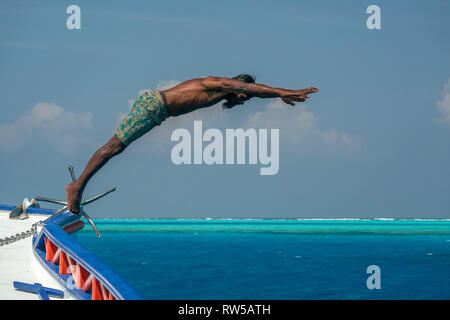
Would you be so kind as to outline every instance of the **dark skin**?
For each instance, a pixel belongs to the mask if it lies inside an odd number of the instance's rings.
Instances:
[[[195,79],[184,82],[170,89],[162,91],[166,98],[167,109],[170,116],[178,116],[199,109],[214,105],[224,99],[226,99],[225,105],[229,108],[237,105],[241,105],[246,101],[254,97],[263,98],[274,98],[279,97],[287,104],[294,106],[296,102],[304,102],[309,98],[309,94],[317,92],[319,88],[313,87],[300,90],[292,90],[279,88],[275,88],[262,84],[242,82],[242,81],[221,77],[207,77],[205,78]],[[113,157],[125,150],[126,146],[115,134],[107,143],[94,153],[79,178],[66,186],[66,190],[68,202],[68,207],[71,212],[78,214],[80,213],[80,204],[83,192],[88,182],[95,173]]]

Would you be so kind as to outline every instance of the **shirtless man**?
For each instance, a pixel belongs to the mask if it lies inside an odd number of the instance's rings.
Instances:
[[[244,73],[233,78],[217,77],[209,77],[190,80],[182,83],[170,89],[161,91],[153,90],[145,92],[138,97],[130,113],[123,121],[111,139],[92,156],[83,172],[77,180],[67,185],[66,190],[69,210],[74,213],[79,214],[82,194],[89,180],[103,165],[113,157],[121,153],[132,142],[137,139],[170,116],[178,116],[202,108],[211,106],[224,99],[227,101],[223,103],[223,108],[231,108],[237,105],[241,105],[252,97],[267,98],[279,97],[287,104],[294,106],[296,102],[303,102],[309,98],[309,94],[317,92],[319,88],[313,87],[301,90],[292,90],[270,87],[266,85],[256,83],[254,78]]]

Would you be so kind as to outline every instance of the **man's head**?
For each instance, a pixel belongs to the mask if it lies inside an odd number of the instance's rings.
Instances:
[[[231,94],[225,97],[226,102],[224,103],[223,104],[223,108],[227,108],[229,109],[237,105],[241,105],[246,101],[250,99],[251,97],[243,93],[239,93],[237,94]],[[232,78],[232,79],[241,81],[249,83],[255,83],[255,79],[254,77],[247,74],[241,74],[239,75]]]

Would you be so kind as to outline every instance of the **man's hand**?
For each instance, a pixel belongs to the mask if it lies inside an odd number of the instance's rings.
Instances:
[[[310,97],[309,96],[308,94],[317,92],[320,90],[316,87],[311,87],[307,89],[297,90],[287,90],[281,94],[281,99],[287,104],[292,105],[290,106],[295,106],[295,102],[303,102]]]

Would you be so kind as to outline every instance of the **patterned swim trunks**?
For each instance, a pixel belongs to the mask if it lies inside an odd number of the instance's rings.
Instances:
[[[161,124],[169,115],[168,114],[167,107],[163,95],[157,90],[146,91],[137,98],[129,115],[127,115],[115,132],[115,135],[126,145],[128,145],[149,131],[154,127]]]

